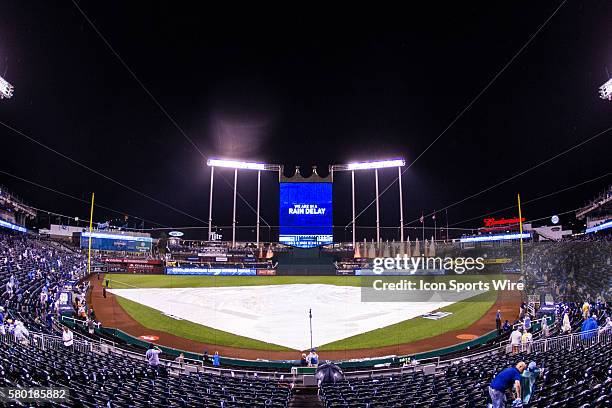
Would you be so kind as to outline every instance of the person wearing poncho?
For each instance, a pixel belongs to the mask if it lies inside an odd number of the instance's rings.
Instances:
[[[597,330],[598,326],[596,319],[592,316],[591,317],[585,320],[582,325],[581,330],[582,334],[581,336],[582,340],[588,340],[594,337],[596,333],[596,328]]]

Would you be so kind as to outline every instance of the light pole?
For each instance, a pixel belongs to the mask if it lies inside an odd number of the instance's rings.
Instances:
[[[257,205],[256,238],[257,244],[259,244],[260,230],[260,196],[261,183],[260,181],[261,171],[279,171],[280,165],[240,161],[236,160],[214,159],[208,159],[207,164],[211,169],[211,182],[209,208],[209,238],[211,234],[212,222],[213,190],[214,172],[214,167],[234,168],[233,205],[232,230],[232,246],[235,247],[236,241],[236,208],[237,186],[238,170],[258,170],[257,181]]]
[[[375,170],[376,196],[375,200],[376,204],[376,220],[377,242],[380,242],[380,219],[378,173],[378,169],[386,168],[397,167],[399,172],[400,196],[399,202],[400,208],[400,237],[403,242],[403,203],[401,183],[401,167],[405,166],[405,159],[394,159],[389,160],[366,162],[358,162],[346,164],[335,165],[331,166],[332,171],[351,171],[352,201],[352,219],[351,223],[353,228],[353,248],[355,248],[356,242],[356,226],[355,203],[355,193],[354,170]]]
[[[402,174],[401,167],[398,166],[398,172],[399,192],[399,196],[400,218],[400,242],[404,242],[404,232],[403,227],[404,229],[403,216],[403,201],[402,180],[401,178]]]
[[[375,172],[375,190],[376,198],[375,196],[376,204],[376,239],[377,243],[380,243],[380,227],[379,206],[379,189],[378,174],[378,170],[376,167]]]
[[[232,230],[232,247],[235,247],[236,241],[236,235],[235,237],[236,229],[236,204],[237,188],[237,184],[238,170],[236,167],[234,170],[234,180],[233,201],[233,209]]]
[[[259,248],[260,234],[260,182],[261,172],[262,171],[258,170],[257,177],[257,207],[256,211],[257,211],[256,232],[256,242],[257,248]]]
[[[208,239],[210,242],[212,235],[212,216],[213,198],[213,194],[214,172],[214,166],[211,166],[211,173],[210,186],[209,207],[209,214],[208,223],[209,221],[208,230]]]
[[[355,220],[356,222],[355,209],[355,174],[354,169],[352,172],[351,170],[352,190],[352,238],[353,250],[355,250],[356,242],[356,227]]]

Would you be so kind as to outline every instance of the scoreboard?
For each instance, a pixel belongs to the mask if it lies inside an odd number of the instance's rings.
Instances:
[[[153,239],[149,237],[145,237],[104,233],[94,233],[85,232],[81,233],[80,246],[82,248],[88,248],[90,234],[91,236],[91,248],[96,250],[109,251],[142,252],[151,252]]]
[[[280,182],[280,227],[279,242],[296,247],[308,248],[331,243],[333,242],[332,217],[332,182]]]

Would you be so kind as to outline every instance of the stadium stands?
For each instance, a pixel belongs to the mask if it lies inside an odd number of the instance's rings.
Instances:
[[[535,361],[543,374],[530,401],[530,407],[608,407],[612,399],[612,356],[611,339],[609,335],[605,341],[589,347],[579,345],[570,351],[564,349],[562,354],[556,349],[543,352],[522,353],[510,356],[502,349],[493,354],[488,353],[479,358],[454,363],[434,374],[425,375],[422,371],[363,379],[348,379],[321,385],[320,395],[326,407],[372,408],[377,407],[483,407],[487,405],[488,386],[493,377],[504,368],[515,365],[519,361]]]
[[[104,334],[97,332],[91,336],[85,329],[76,329],[74,349],[63,347],[58,323],[46,317],[56,315],[56,295],[66,282],[86,278],[86,259],[80,251],[36,235],[0,231],[0,298],[5,309],[4,319],[7,335],[0,337],[0,380],[6,386],[64,386],[70,389],[70,399],[54,406],[113,407],[170,407],[221,406],[226,407],[287,407],[293,395],[286,381],[275,380],[269,372],[258,377],[244,373],[235,377],[227,372],[215,374],[197,369],[193,372],[164,364],[157,370],[149,368],[143,357],[144,350],[116,342],[124,350],[102,350]],[[509,355],[507,331],[485,345],[473,350],[464,350],[445,356],[447,363],[438,365],[435,374],[425,374],[419,367],[408,373],[397,367],[391,375],[387,370],[371,371],[367,379],[357,373],[347,372],[347,378],[334,384],[321,384],[320,398],[326,407],[477,407],[486,404],[488,396],[486,390],[491,379],[496,373],[520,360],[535,361],[543,373],[532,396],[530,407],[554,406],[601,407],[609,405],[612,394],[612,329],[606,329],[585,341],[580,329],[583,320],[581,306],[584,299],[592,299],[590,312],[595,313],[601,327],[610,315],[610,307],[590,296],[609,297],[609,285],[602,287],[601,282],[610,278],[607,271],[606,242],[566,242],[531,245],[525,264],[542,266],[529,269],[531,275],[561,289],[556,294],[575,295],[580,302],[557,303],[555,323],[546,337],[536,330],[530,352],[524,348],[519,355]],[[24,322],[29,331],[23,344],[15,340],[16,321]],[[571,318],[571,334],[562,336],[560,326],[564,312]],[[77,292],[87,289],[86,285],[79,285]],[[584,286],[576,286],[584,279]]]
[[[157,369],[150,368],[144,361],[113,354],[106,355],[90,351],[83,347],[76,347],[71,350],[56,342],[55,346],[41,342],[39,337],[32,336],[32,343],[27,345],[19,344],[7,336],[1,339],[4,346],[0,348],[0,385],[7,387],[68,387],[70,398],[50,405],[61,407],[222,407],[228,408],[267,407],[286,407],[291,395],[289,389],[270,380],[255,378],[236,378],[200,373],[188,375],[171,376],[163,365]]]

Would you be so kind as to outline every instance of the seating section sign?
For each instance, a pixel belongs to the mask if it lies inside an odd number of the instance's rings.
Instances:
[[[332,243],[333,239],[332,224],[332,182],[280,182],[280,231],[279,242],[293,246],[307,248]]]

